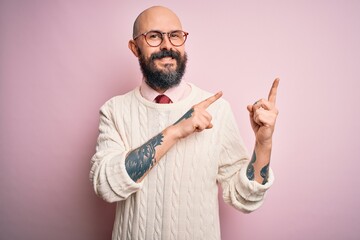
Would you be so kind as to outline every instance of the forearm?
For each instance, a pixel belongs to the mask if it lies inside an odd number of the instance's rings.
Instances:
[[[160,160],[166,153],[178,140],[176,133],[176,127],[173,125],[168,127],[145,143],[136,149],[135,149],[128,154],[125,160],[125,166],[128,173],[131,178],[136,182],[141,182],[148,173]]]
[[[266,184],[268,180],[269,173],[269,169],[271,153],[271,147],[272,149],[271,143],[267,143],[266,145],[261,145],[263,144],[256,143],[255,146],[251,161],[250,162],[247,168],[247,176],[249,180],[254,180],[261,184]]]

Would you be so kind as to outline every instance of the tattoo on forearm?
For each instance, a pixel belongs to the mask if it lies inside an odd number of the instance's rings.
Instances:
[[[164,137],[162,133],[160,133],[138,148],[134,150],[129,153],[125,160],[125,166],[127,171],[129,175],[135,182],[139,179],[144,176],[144,175],[149,169],[153,167],[156,161],[155,156],[155,146],[161,145],[163,137]]]
[[[260,172],[261,177],[263,177],[263,181],[262,183],[263,185],[267,183],[268,179],[269,171],[269,164],[268,164],[262,168]]]
[[[256,159],[256,155],[255,150],[252,156],[252,157],[252,158],[247,168],[247,172],[246,173],[249,180],[253,180],[255,179],[254,168],[253,164],[255,163]],[[261,169],[260,174],[260,175],[263,179],[262,183],[263,185],[267,183],[268,182],[269,168],[269,163]]]
[[[252,157],[252,158],[247,168],[247,172],[246,173],[249,180],[254,180],[254,168],[253,164],[255,163],[256,159],[256,154],[254,150]]]
[[[185,119],[187,119],[191,117],[193,112],[194,112],[194,109],[192,108],[186,112],[180,119],[173,124],[174,125],[175,125],[181,121]]]

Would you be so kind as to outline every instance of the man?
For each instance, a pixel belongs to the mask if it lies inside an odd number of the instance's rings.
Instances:
[[[274,81],[268,100],[262,99],[247,107],[250,114],[251,124],[256,136],[256,141],[252,161],[247,154],[228,103],[221,98],[222,92],[212,95],[191,84],[181,81],[186,65],[187,58],[184,45],[188,34],[183,30],[179,19],[170,9],[157,6],[143,11],[136,19],[133,30],[133,39],[129,41],[129,48],[139,60],[144,79],[141,86],[121,96],[117,96],[109,100],[100,110],[100,131],[96,153],[93,157],[90,176],[96,193],[108,202],[117,202],[116,216],[113,232],[113,239],[220,239],[220,229],[219,225],[217,183],[221,183],[224,201],[245,213],[256,209],[262,204],[265,191],[269,188],[273,181],[273,175],[269,167],[272,139],[277,113],[275,102],[278,80]]]

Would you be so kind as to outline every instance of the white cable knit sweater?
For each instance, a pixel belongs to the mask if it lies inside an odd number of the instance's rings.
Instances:
[[[249,161],[249,157],[244,146],[229,105],[225,100],[219,99],[207,109],[213,118],[212,122],[214,127],[181,140],[171,148],[161,160],[150,172],[141,183],[135,183],[129,176],[125,168],[125,158],[128,152],[138,147],[176,121],[195,104],[212,95],[191,84],[192,89],[191,94],[185,99],[173,104],[158,104],[148,101],[141,96],[138,88],[124,95],[114,97],[104,104],[100,111],[100,130],[96,152],[92,159],[90,177],[96,193],[108,202],[117,202],[117,207],[113,232],[113,240],[161,239],[165,240],[188,239],[220,240],[220,231],[218,207],[218,189],[217,182],[221,183],[224,201],[244,212],[249,212],[255,210],[262,204],[265,192],[271,185],[274,178],[270,168],[268,183],[264,186],[246,178],[246,169]]]

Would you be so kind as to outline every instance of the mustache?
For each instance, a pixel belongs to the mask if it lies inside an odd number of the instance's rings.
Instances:
[[[170,57],[175,59],[179,59],[180,57],[180,53],[176,52],[172,50],[162,50],[158,52],[152,54],[150,58],[152,59],[150,60],[160,59],[166,57]]]

